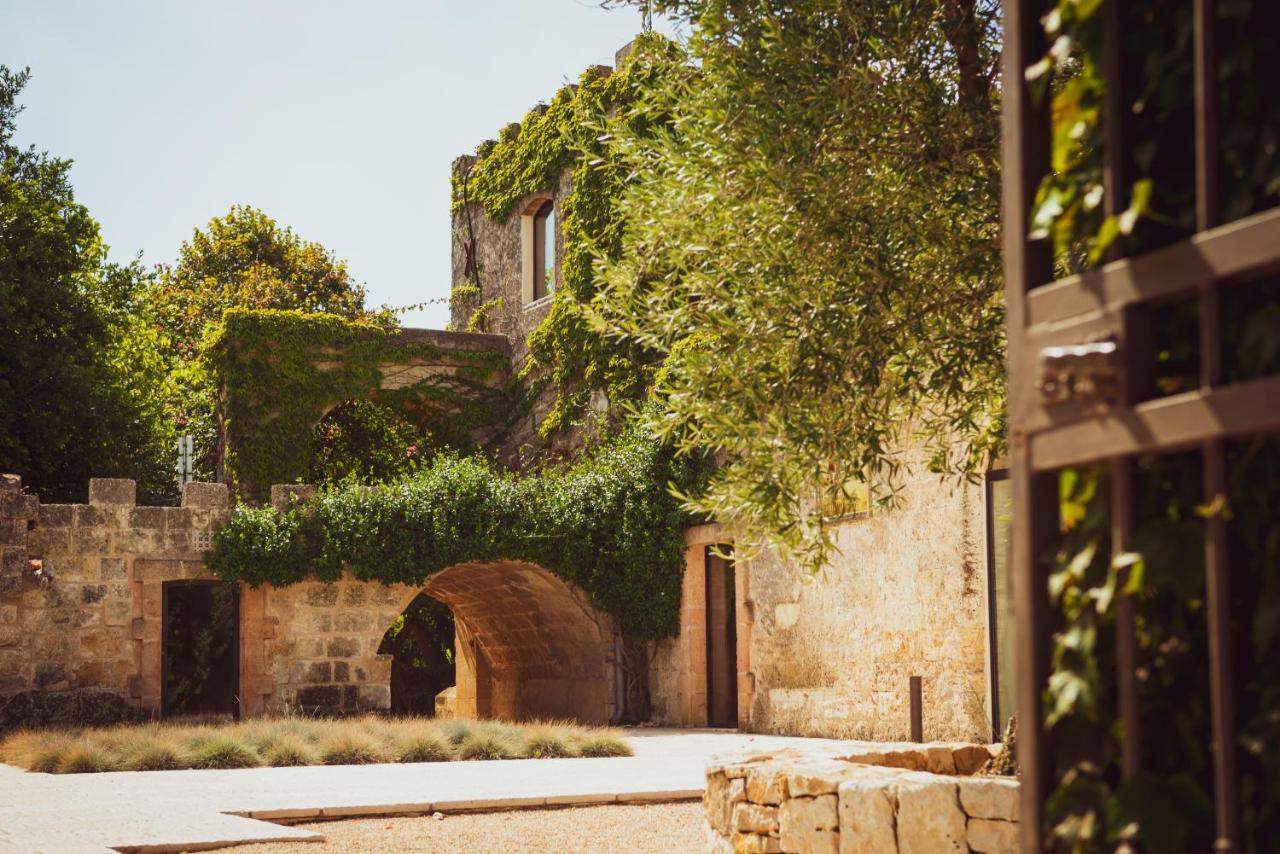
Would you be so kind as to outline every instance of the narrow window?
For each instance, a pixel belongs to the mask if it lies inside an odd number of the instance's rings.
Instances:
[[[555,216],[554,205],[551,200],[546,200],[534,215],[534,235],[533,299],[537,300],[554,292],[555,280]]]

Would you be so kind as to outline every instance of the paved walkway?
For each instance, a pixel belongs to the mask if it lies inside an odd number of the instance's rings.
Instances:
[[[302,841],[323,838],[314,832],[262,820],[422,813],[535,806],[694,799],[701,796],[705,782],[704,769],[710,757],[728,753],[769,751],[792,747],[825,752],[850,742],[752,735],[724,731],[639,729],[626,732],[636,756],[623,758],[478,761],[415,764],[45,775],[0,765],[0,852],[102,852],[107,850],[156,851],[190,850],[253,841]]]

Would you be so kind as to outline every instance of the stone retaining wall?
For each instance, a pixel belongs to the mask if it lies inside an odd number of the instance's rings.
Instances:
[[[710,765],[704,802],[707,813],[707,851],[716,854],[735,852],[822,852],[846,854],[934,854],[938,852],[977,852],[1007,854],[1018,851],[1018,782],[1014,778],[972,775],[992,754],[982,745],[933,744],[925,745],[863,745],[817,757],[788,751]]]

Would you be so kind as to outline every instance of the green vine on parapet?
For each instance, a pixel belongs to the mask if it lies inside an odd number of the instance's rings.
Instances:
[[[402,363],[416,359],[439,360],[446,355],[432,342],[409,339],[371,323],[297,311],[228,311],[205,351],[219,390],[226,476],[244,496],[263,501],[271,484],[295,482],[305,471],[311,450],[310,432],[329,410],[346,400],[372,398],[405,414],[446,446],[467,448],[472,429],[501,422],[510,392],[500,378],[506,367],[506,354],[485,350],[449,350],[447,360],[456,366],[399,389],[380,391],[381,375],[378,365]]]
[[[349,484],[328,488],[311,502],[283,511],[241,506],[216,534],[209,565],[224,579],[282,587],[309,578],[333,582],[346,571],[359,580],[422,585],[430,575],[463,562],[509,560],[534,563],[586,591],[601,609],[615,616],[624,635],[653,639],[677,632],[685,550],[684,529],[691,521],[672,491],[691,488],[703,469],[698,461],[675,456],[647,434],[632,428],[589,450],[572,464],[520,474],[502,469],[484,455],[440,454],[416,473],[373,489]]]
[[[614,207],[626,179],[612,154],[606,127],[610,117],[626,116],[626,105],[647,87],[659,86],[665,74],[689,72],[683,63],[669,61],[678,55],[678,47],[663,37],[652,33],[638,36],[628,57],[612,75],[590,67],[575,86],[564,86],[549,103],[535,108],[519,123],[506,126],[497,139],[477,148],[477,161],[467,173],[467,199],[497,223],[507,220],[521,200],[535,193],[556,190],[563,173],[572,167],[571,190],[559,203],[564,250],[560,280],[547,316],[528,336],[529,356],[519,375],[535,393],[546,388],[554,389],[557,397],[539,428],[547,436],[572,426],[587,410],[593,391],[601,391],[610,403],[641,400],[657,366],[655,357],[630,344],[605,335],[588,321],[587,307],[598,290],[596,261],[616,251],[622,225]],[[469,282],[458,282],[453,297],[465,306],[480,298]],[[463,204],[461,175],[454,173],[453,211],[458,212]],[[479,305],[471,315],[473,321],[488,316]]]

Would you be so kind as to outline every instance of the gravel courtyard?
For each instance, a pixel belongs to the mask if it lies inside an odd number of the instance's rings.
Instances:
[[[311,854],[315,852],[393,852],[397,851],[436,852],[581,852],[585,854],[647,854],[651,852],[690,852],[702,850],[704,813],[699,801],[648,805],[617,805],[459,814],[437,820],[429,816],[335,821],[297,825],[326,835],[325,842],[255,844],[221,850],[259,854]]]

